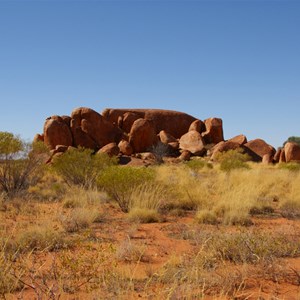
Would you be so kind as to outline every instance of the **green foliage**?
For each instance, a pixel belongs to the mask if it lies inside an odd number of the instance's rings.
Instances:
[[[123,212],[128,212],[132,194],[137,187],[147,182],[150,182],[154,180],[154,169],[144,168],[116,166],[113,166],[103,171],[98,178],[98,186],[106,191],[118,204]]]
[[[294,171],[295,172],[300,171],[300,164],[295,162],[290,162],[288,163],[281,163],[277,166],[281,169],[285,169],[290,171]]]
[[[249,157],[248,155],[243,153],[241,149],[238,149],[234,150],[230,150],[225,152],[219,153],[216,157],[216,161],[220,162],[220,170],[228,172],[234,169],[241,169],[239,168],[249,169],[249,165],[245,162],[249,161]]]
[[[30,144],[26,143],[17,136],[7,132],[0,132],[0,189],[5,193],[7,197],[12,198],[21,192],[25,191],[29,187],[30,183],[36,181],[39,176],[40,176],[41,172],[36,172],[43,164],[47,150],[42,147],[40,143],[36,143]]]
[[[110,158],[107,154],[103,153],[94,155],[92,150],[88,149],[80,148],[72,148],[59,157],[56,157],[53,161],[52,167],[57,174],[60,175],[69,186],[74,185],[78,185],[85,188],[89,188],[94,186],[97,178],[102,171],[106,168],[117,163],[116,158]]]
[[[288,142],[292,142],[297,143],[300,147],[300,137],[296,136],[292,136],[290,137],[284,142],[283,146]]]
[[[187,166],[194,171],[198,171],[206,167],[210,169],[214,168],[212,164],[205,161],[205,160],[198,159],[194,159],[192,160],[191,160],[187,162],[186,163]]]

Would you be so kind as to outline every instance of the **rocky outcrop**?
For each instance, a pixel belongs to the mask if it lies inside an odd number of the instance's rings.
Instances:
[[[121,117],[123,118],[123,128],[124,126],[125,113],[130,113],[134,114],[140,118],[152,121],[157,135],[161,130],[164,130],[176,138],[179,138],[188,131],[191,123],[197,119],[185,113],[174,111],[169,110],[149,109],[105,109],[102,113],[105,119],[112,123],[118,124],[118,118]]]
[[[50,150],[54,149],[58,145],[72,146],[73,142],[72,134],[69,127],[68,126],[61,117],[57,116],[53,116],[48,118],[47,118],[45,123],[44,126],[44,134],[43,132],[44,139],[44,143],[48,146]]]
[[[186,150],[190,152],[195,155],[203,155],[206,151],[204,146],[205,144],[202,137],[200,133],[194,130],[188,132],[181,137],[179,141],[179,146],[181,150]]]
[[[253,161],[262,161],[263,163],[300,161],[300,146],[294,143],[286,143],[285,147],[276,152],[274,148],[261,139],[252,140],[248,142],[246,136],[241,134],[224,141],[222,120],[218,118],[210,118],[202,121],[182,112],[154,109],[107,109],[101,114],[89,108],[81,107],[74,110],[70,116],[53,116],[46,119],[43,134],[35,136],[34,141],[40,141],[45,143],[54,155],[62,153],[71,146],[89,148],[95,151],[104,152],[110,155],[130,157],[142,152],[150,151],[163,157],[167,156],[178,161],[178,157],[182,160],[189,159],[191,155],[198,156],[210,155],[213,161],[218,153],[241,148],[243,152],[248,154]]]
[[[106,145],[113,142],[119,142],[121,139],[123,134],[121,130],[116,126],[109,122],[102,116],[93,110],[88,108],[81,107],[74,110],[71,115],[71,130],[73,134],[74,138],[74,142],[75,146],[80,146],[88,148],[101,148]]]
[[[134,152],[138,153],[141,152],[145,152],[149,150],[153,145],[157,143],[157,137],[153,122],[149,120],[141,118],[140,118],[133,123],[129,136],[129,142],[132,146]]]

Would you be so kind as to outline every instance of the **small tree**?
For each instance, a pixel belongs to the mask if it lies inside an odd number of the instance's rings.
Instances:
[[[110,158],[107,154],[103,153],[98,153],[94,155],[93,150],[89,149],[81,148],[72,148],[60,156],[57,157],[53,160],[52,167],[57,174],[60,175],[69,186],[74,185],[78,185],[84,188],[89,188],[94,186],[96,182],[96,179],[99,175],[106,167],[116,164],[117,162],[116,158]]]
[[[47,150],[43,145],[44,144],[40,142],[29,144],[24,142],[20,137],[8,132],[0,132],[0,190],[5,193],[6,196],[10,198],[14,197],[21,192],[25,191],[29,186],[32,181],[36,179],[34,175],[35,171],[43,164]]]

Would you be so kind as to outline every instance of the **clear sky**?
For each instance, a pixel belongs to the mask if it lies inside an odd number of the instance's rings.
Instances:
[[[51,115],[69,115],[75,107],[86,106],[100,112],[106,107],[123,108],[159,108],[183,111],[203,120],[209,117],[223,118],[224,132],[226,139],[241,133],[245,134],[249,139],[262,138],[275,147],[280,146],[290,135],[300,136],[300,1],[285,0],[279,1],[238,0],[234,1],[191,1],[187,0],[177,1],[144,0],[128,1],[97,1],[93,0],[71,1],[54,1],[0,0],[0,130],[19,134],[25,139],[32,139],[36,132],[41,134],[45,118]]]

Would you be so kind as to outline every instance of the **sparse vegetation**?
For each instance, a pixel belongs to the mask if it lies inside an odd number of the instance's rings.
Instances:
[[[29,189],[30,199],[16,198],[10,201],[0,200],[0,268],[6,273],[0,272],[0,294],[2,298],[17,297],[32,297],[50,299],[68,298],[71,294],[85,298],[110,299],[117,298],[134,299],[138,297],[161,299],[198,299],[207,297],[225,299],[256,297],[256,281],[272,290],[272,285],[276,286],[277,295],[284,295],[279,288],[283,283],[296,288],[299,284],[299,270],[292,266],[294,261],[299,261],[300,253],[299,219],[300,213],[300,173],[287,169],[248,163],[251,168],[231,168],[227,173],[219,169],[221,163],[214,163],[213,169],[204,161],[196,159],[191,164],[163,165],[145,168],[106,165],[93,173],[93,184],[75,184],[70,181],[67,185],[63,175],[51,173],[47,168],[40,181]],[[82,179],[90,172],[87,168],[87,174],[81,173]]]
[[[96,185],[96,181],[98,177],[104,169],[112,165],[116,164],[116,158],[110,158],[106,153],[98,154],[94,155],[92,150],[88,149],[80,148],[71,148],[61,156],[57,157],[53,160],[52,167],[55,172],[61,176],[68,186],[77,185],[86,188],[92,188]]]

